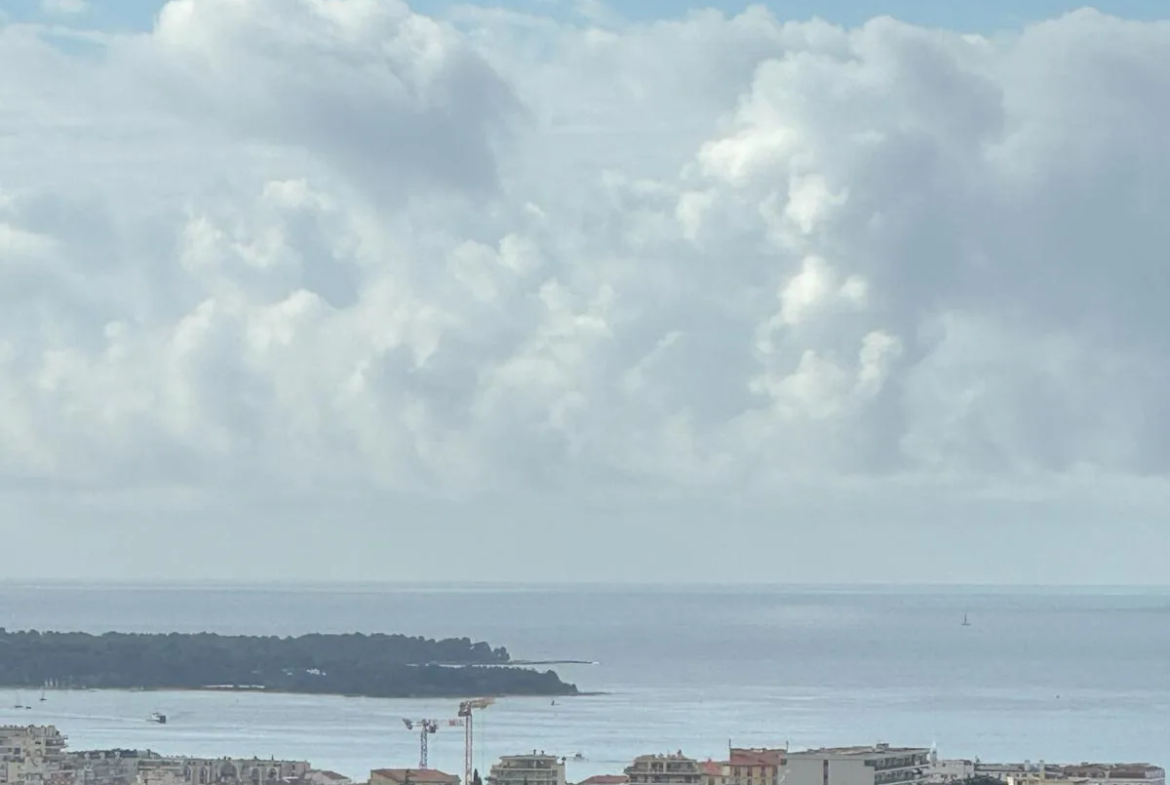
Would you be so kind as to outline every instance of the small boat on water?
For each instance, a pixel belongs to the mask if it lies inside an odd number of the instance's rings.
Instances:
[[[968,615],[964,612],[963,620],[961,626],[967,627],[971,625],[968,619]]]
[[[167,724],[167,716],[164,714],[156,711],[149,716],[149,721],[159,724]]]

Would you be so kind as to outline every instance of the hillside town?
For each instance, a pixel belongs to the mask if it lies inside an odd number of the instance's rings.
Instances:
[[[1042,762],[990,763],[974,760],[940,758],[934,749],[880,744],[798,750],[782,748],[729,748],[726,760],[701,760],[676,752],[638,756],[620,771],[590,777],[577,783],[566,782],[566,759],[536,751],[501,757],[483,779],[477,771],[468,778],[421,766],[374,769],[360,782],[340,773],[314,768],[308,761],[170,756],[147,750],[68,750],[66,737],[53,725],[0,726],[0,785],[360,785],[484,785],[581,785],[959,785],[1166,785],[1164,768],[1147,763],[1097,763],[1055,764]]]

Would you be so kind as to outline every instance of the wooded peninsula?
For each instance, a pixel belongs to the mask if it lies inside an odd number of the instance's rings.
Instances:
[[[140,634],[111,632],[99,635],[71,632],[8,631],[0,627],[0,686],[38,688],[46,685],[80,689],[228,689],[391,698],[497,696],[554,696],[578,694],[577,686],[563,682],[556,673],[511,665],[509,651],[465,638],[439,640],[386,634],[310,634],[297,637],[255,636],[229,636],[207,633]]]

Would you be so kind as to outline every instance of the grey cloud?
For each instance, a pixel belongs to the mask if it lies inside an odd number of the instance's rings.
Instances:
[[[144,70],[163,100],[186,119],[261,143],[288,145],[307,150],[336,168],[343,180],[360,185],[366,193],[395,199],[435,183],[476,191],[491,190],[496,178],[495,149],[505,141],[518,106],[507,83],[453,31],[435,20],[413,14],[403,2],[348,2],[329,5],[261,0],[244,3],[171,1],[163,9],[153,33],[131,50],[129,62]]]
[[[586,495],[778,488],[784,478],[1043,478],[1080,471],[1142,476],[1167,470],[1162,255],[1168,237],[1156,210],[1168,191],[1164,109],[1150,103],[1170,75],[1167,28],[1081,13],[993,41],[877,20],[858,30],[780,23],[757,10],[734,20],[703,13],[681,23],[588,32],[551,23],[524,31],[548,45],[510,50],[505,20],[459,34],[396,5],[353,0],[325,5],[174,1],[150,36],[116,39],[94,80],[146,117],[139,171],[108,192],[94,176],[67,188],[64,173],[93,161],[84,125],[55,166],[41,209],[3,212],[2,225],[52,241],[35,283],[57,324],[25,331],[2,367],[11,397],[5,460],[45,476],[114,483],[133,477],[215,486],[242,472],[252,485],[349,483],[450,496],[568,490]],[[157,68],[150,76],[176,99],[164,109],[126,65]],[[28,299],[32,279],[7,270],[6,293]],[[206,145],[205,171],[167,152]],[[507,122],[522,105],[530,123],[512,136]],[[32,191],[24,170],[0,169]],[[118,166],[137,160],[124,144]]]

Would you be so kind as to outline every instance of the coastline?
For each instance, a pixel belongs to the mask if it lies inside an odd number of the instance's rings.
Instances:
[[[575,684],[563,681],[553,669],[533,667],[554,662],[513,659],[506,648],[464,638],[429,639],[421,636],[379,633],[306,634],[286,637],[205,633],[92,633],[25,630],[10,631],[0,627],[0,684],[16,690],[63,689],[105,689],[140,691],[262,692],[395,699],[453,699],[470,697],[569,697],[581,692]],[[565,664],[586,662],[561,660]]]
[[[402,700],[431,701],[436,700],[463,700],[477,698],[512,699],[568,699],[580,697],[595,697],[612,694],[604,691],[587,691],[532,693],[482,693],[471,694],[451,693],[437,694],[433,693],[392,696],[369,695],[361,693],[343,693],[267,688],[260,686],[231,686],[209,685],[200,687],[141,687],[92,687],[50,688],[45,691],[47,695],[75,692],[128,693],[239,693],[331,697],[359,699],[397,701]],[[0,684],[0,691],[40,691],[42,686],[22,684]]]

